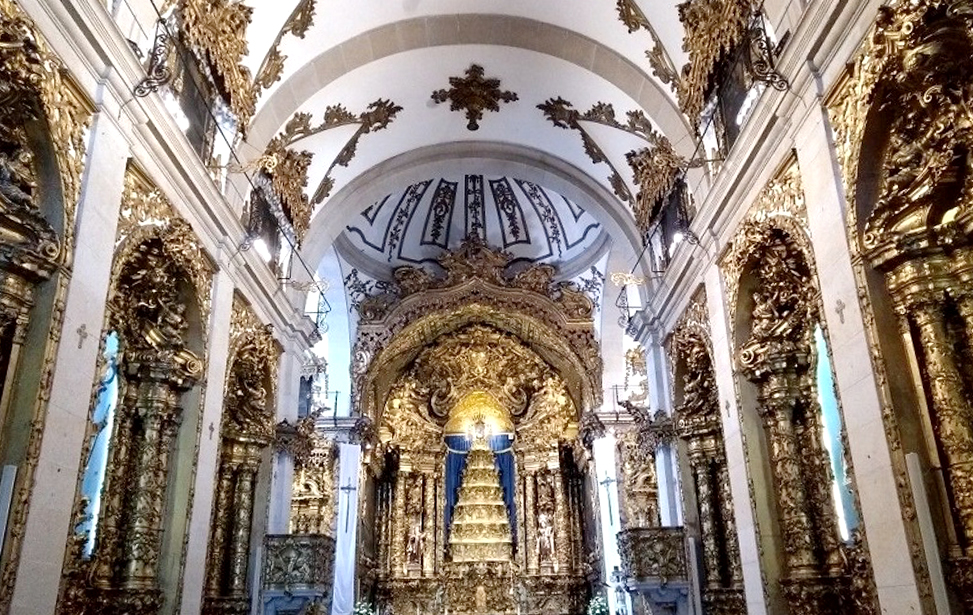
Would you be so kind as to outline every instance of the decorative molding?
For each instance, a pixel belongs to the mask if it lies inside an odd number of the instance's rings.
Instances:
[[[653,75],[666,85],[675,88],[679,81],[679,74],[676,68],[646,16],[638,5],[637,0],[617,0],[616,7],[620,21],[626,26],[630,34],[640,30],[644,30],[649,33],[653,44],[651,49],[646,52]]]
[[[297,243],[301,243],[308,229],[314,206],[324,201],[330,194],[334,184],[331,174],[336,166],[347,166],[355,156],[358,142],[363,135],[380,131],[389,125],[403,108],[385,99],[379,99],[369,104],[365,112],[356,115],[351,113],[341,104],[326,107],[322,123],[312,127],[312,114],[303,112],[295,114],[287,123],[282,131],[270,141],[263,155],[255,161],[254,167],[270,176],[273,191],[282,206],[278,221],[283,228],[293,228]],[[299,141],[331,129],[358,124],[358,129],[333,160],[310,200],[305,192],[308,181],[307,173],[314,155],[310,152],[290,149]]]
[[[449,77],[450,88],[433,91],[431,98],[435,103],[439,104],[450,101],[450,111],[464,111],[468,121],[467,129],[471,131],[478,130],[484,111],[500,112],[500,102],[507,103],[518,101],[517,93],[500,89],[500,80],[496,78],[484,78],[485,73],[483,67],[477,64],[473,64],[465,71],[466,77]]]
[[[254,81],[254,93],[258,98],[262,90],[268,89],[281,78],[287,56],[281,52],[280,46],[284,36],[290,34],[303,40],[308,30],[313,24],[316,0],[299,0],[274,40],[256,73]]]

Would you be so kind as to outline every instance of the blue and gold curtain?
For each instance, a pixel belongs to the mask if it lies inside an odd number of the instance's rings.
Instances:
[[[457,434],[444,436],[447,447],[445,487],[446,491],[446,507],[444,513],[444,519],[447,541],[454,507],[457,501],[468,452],[471,444],[466,435]],[[513,437],[510,433],[490,436],[490,445],[495,457],[495,465],[498,470],[512,534],[516,538],[516,518],[514,506],[515,490],[515,468],[512,447]]]

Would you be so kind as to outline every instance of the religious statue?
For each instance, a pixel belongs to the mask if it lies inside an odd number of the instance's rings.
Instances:
[[[538,514],[538,529],[537,544],[538,558],[541,563],[554,561],[555,543],[554,527],[551,516],[544,512]]]
[[[413,522],[410,531],[407,544],[407,557],[409,564],[419,565],[423,554],[424,536],[421,525],[421,517],[416,517]]]
[[[32,196],[36,186],[33,176],[30,154],[27,150],[19,149],[14,155],[10,155],[0,150],[0,195],[13,204],[20,206],[31,206],[33,202]]]

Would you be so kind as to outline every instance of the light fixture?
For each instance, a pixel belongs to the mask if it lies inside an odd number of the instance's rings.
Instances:
[[[262,237],[257,237],[253,242],[252,247],[263,260],[269,264],[274,260],[270,250],[265,241]]]

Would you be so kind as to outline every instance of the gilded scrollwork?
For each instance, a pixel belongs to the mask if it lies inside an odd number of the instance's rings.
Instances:
[[[646,451],[642,444],[638,429],[630,429],[618,436],[618,462],[621,487],[619,494],[620,515],[622,527],[627,529],[657,527],[660,522],[659,514],[658,483],[655,464],[655,450]]]
[[[593,303],[582,290],[545,282],[554,274],[544,267],[533,274],[510,278],[504,274],[510,258],[471,238],[457,251],[441,258],[445,276],[434,277],[418,269],[402,268],[424,273],[413,277],[412,292],[405,294],[378,312],[362,312],[355,345],[354,384],[356,398],[369,387],[377,372],[391,365],[404,365],[433,339],[473,323],[480,323],[512,334],[563,375],[572,399],[578,408],[594,407],[600,400],[601,359],[591,320]],[[373,398],[365,398],[367,415],[377,414]]]

